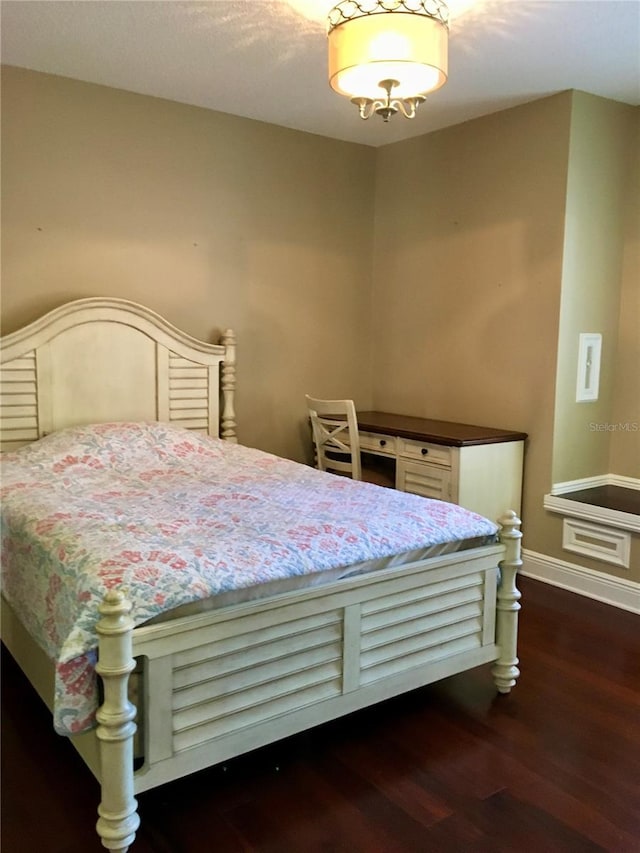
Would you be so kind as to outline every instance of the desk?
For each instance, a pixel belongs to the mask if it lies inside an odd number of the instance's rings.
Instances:
[[[400,490],[456,503],[493,520],[497,519],[505,510],[512,509],[519,515],[521,508],[524,444],[527,433],[372,411],[357,412],[363,467],[367,467],[367,456],[395,463],[395,487]]]

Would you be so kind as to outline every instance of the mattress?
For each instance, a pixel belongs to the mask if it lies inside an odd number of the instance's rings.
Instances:
[[[492,544],[498,541],[497,531],[489,534],[435,544],[430,546],[382,558],[367,560],[351,565],[337,567],[317,572],[270,581],[247,587],[231,590],[200,600],[179,606],[149,619],[145,624],[160,624],[174,619],[197,614],[220,608],[262,599],[289,592],[316,587],[392,568],[399,568],[430,558]]]
[[[95,664],[97,608],[109,588],[122,588],[132,602],[135,625],[212,606],[220,606],[389,567],[440,551],[482,544],[496,537],[496,524],[454,505],[338,477],[262,452],[159,423],[91,425],[64,430],[2,457],[2,548],[3,594],[27,629],[56,666],[54,725],[64,735],[83,730],[93,723],[97,702]]]

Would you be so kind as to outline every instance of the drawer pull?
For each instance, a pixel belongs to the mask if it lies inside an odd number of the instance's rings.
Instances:
[[[421,451],[422,455],[425,456],[429,453],[428,448],[422,448]]]
[[[387,441],[383,439],[379,442],[381,447],[382,447],[386,446],[387,442]]]

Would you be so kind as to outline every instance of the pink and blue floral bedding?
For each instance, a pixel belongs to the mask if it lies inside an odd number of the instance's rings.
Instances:
[[[159,423],[94,425],[67,429],[7,455],[2,460],[2,592],[28,631],[56,666],[54,726],[62,734],[78,733],[92,724],[97,704],[95,667],[97,608],[108,588],[123,588],[133,604],[133,617],[137,625],[179,606],[223,593],[288,577],[303,576],[451,541],[495,536],[497,525],[457,506],[335,476],[263,452]]]

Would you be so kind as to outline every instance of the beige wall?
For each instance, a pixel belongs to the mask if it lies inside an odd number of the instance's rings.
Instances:
[[[575,91],[573,101],[558,359],[553,468],[553,483],[606,474],[640,477],[640,282],[638,254],[640,195],[638,191],[638,137],[639,109]],[[640,536],[632,534],[629,570],[582,556],[578,560],[562,549],[562,517],[549,513],[544,535],[545,555],[574,562],[593,570],[640,582]],[[603,338],[599,398],[595,402],[575,403],[578,339],[579,332],[600,332]]]
[[[563,94],[380,149],[378,163],[373,285],[374,301],[374,406],[380,409],[526,431],[530,437],[527,444],[523,509],[528,548],[544,550],[543,496],[550,488],[557,346],[571,96]]]
[[[614,426],[614,391],[619,373],[620,408],[624,410],[623,395],[629,381],[624,363],[625,347],[622,342],[618,353],[618,335],[626,218],[628,214],[627,194],[632,163],[631,133],[637,113],[632,107],[575,91],[573,95],[562,285],[555,411],[553,482],[558,483],[609,473],[611,438]],[[576,403],[576,392],[579,334],[585,332],[602,334],[602,351],[598,400]],[[640,464],[640,436],[635,434],[636,453]]]
[[[589,444],[588,422],[597,417],[609,422],[616,411],[633,413],[638,371],[637,314],[621,317],[621,336],[617,335],[623,255],[625,264],[622,311],[632,309],[638,297],[637,232],[632,215],[638,204],[628,177],[637,110],[573,91],[380,149],[378,159],[373,280],[374,326],[374,406],[379,409],[528,431],[522,512],[528,550],[619,576],[640,580],[640,541],[634,536],[630,571],[572,555],[562,549],[562,518],[543,509],[543,499],[554,481],[553,459],[566,479],[609,472],[609,436],[594,449]],[[602,379],[604,410],[576,405],[577,331],[602,331],[606,341]],[[618,436],[617,456],[629,477],[637,470],[639,434]],[[571,467],[576,429],[581,431],[588,467]],[[637,467],[626,467],[633,456]],[[576,408],[582,420],[576,425]]]
[[[592,133],[588,110],[575,112],[575,94],[565,93],[381,149],[357,146],[153,98],[16,69],[3,70],[3,190],[2,319],[6,333],[69,299],[92,295],[122,296],[146,304],[194,336],[208,338],[223,326],[235,327],[239,342],[238,422],[242,442],[299,460],[309,456],[303,393],[354,397],[361,406],[528,431],[523,508],[527,549],[568,559],[560,547],[560,518],[542,510],[543,495],[551,489],[556,375],[571,130]],[[616,418],[634,410],[638,328],[629,314],[637,302],[638,247],[633,203],[628,195],[618,358],[625,371],[615,375],[612,408]],[[622,434],[611,439],[611,463],[633,473]]]
[[[634,109],[634,125],[630,134],[631,157],[626,190],[625,234],[617,353],[612,422],[621,426],[611,433],[609,472],[619,475],[640,478],[640,106]],[[640,545],[638,560],[640,564]]]
[[[362,406],[370,405],[370,278],[375,150],[149,97],[7,67],[3,71],[2,321],[5,334],[69,299],[95,295],[121,296],[143,303],[192,335],[208,339],[222,327],[233,327],[239,336],[237,417],[242,442],[301,460],[308,451],[303,394],[354,396]]]

